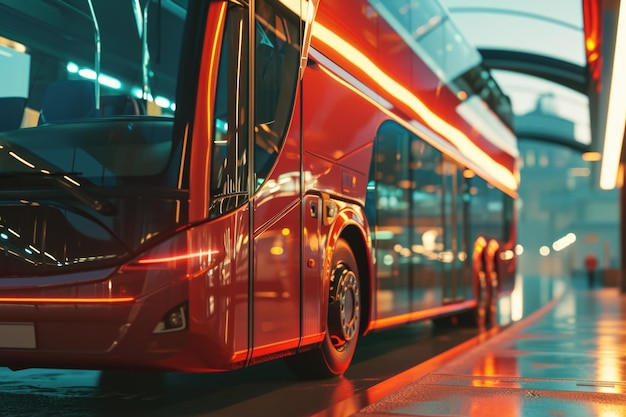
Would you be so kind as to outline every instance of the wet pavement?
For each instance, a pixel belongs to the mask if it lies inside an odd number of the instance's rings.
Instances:
[[[626,296],[616,288],[589,289],[568,282],[562,294],[527,318],[508,327],[502,331],[493,330],[484,341],[476,340],[465,346],[460,346],[402,375],[385,382],[387,391],[390,384],[395,384],[396,391],[351,415],[361,417],[403,416],[490,417],[587,417],[591,416],[610,417],[626,416]]]

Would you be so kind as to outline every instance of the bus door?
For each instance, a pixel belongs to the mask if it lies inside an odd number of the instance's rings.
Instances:
[[[445,158],[442,162],[444,234],[443,241],[443,249],[439,255],[444,276],[443,285],[443,298],[444,304],[461,300],[464,295],[464,287],[463,278],[466,253],[463,201],[462,195],[463,191],[463,181],[462,170],[451,160]]]
[[[257,0],[251,3],[255,8],[254,46],[250,52],[254,57],[253,98],[254,127],[250,134],[249,152],[251,156],[253,199],[252,221],[253,231],[251,296],[252,300],[251,322],[252,358],[274,353],[274,349],[281,350],[298,346],[300,335],[301,261],[301,191],[300,100],[296,95],[299,77],[301,34],[299,16],[280,2],[267,0]]]

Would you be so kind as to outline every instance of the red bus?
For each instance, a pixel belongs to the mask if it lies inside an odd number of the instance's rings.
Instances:
[[[452,317],[471,317],[479,326],[492,324],[497,295],[511,290],[515,265],[514,203],[518,186],[517,145],[511,127],[511,107],[473,47],[465,41],[438,0],[183,0],[147,1],[61,0],[37,3],[0,1],[0,64],[9,74],[1,79],[0,200],[0,365],[15,369],[34,367],[200,371],[230,370],[281,357],[299,375],[331,376],[345,373],[360,337],[372,331],[426,319],[443,322]]]

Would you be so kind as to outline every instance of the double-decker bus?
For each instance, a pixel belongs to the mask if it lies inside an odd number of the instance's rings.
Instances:
[[[360,337],[369,332],[419,320],[443,322],[452,317],[469,317],[479,325],[492,325],[497,295],[511,290],[515,263],[514,203],[518,184],[516,140],[511,128],[511,105],[482,64],[479,53],[464,39],[438,0],[50,0],[31,2],[0,0],[0,265],[0,365],[15,369],[34,367],[200,371],[226,371],[281,357],[302,376],[340,376],[348,367]]]

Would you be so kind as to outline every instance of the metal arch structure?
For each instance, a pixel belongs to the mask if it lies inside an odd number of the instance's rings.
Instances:
[[[505,70],[523,73],[542,78],[563,85],[581,93],[587,94],[588,84],[588,75],[587,68],[576,64],[548,56],[510,50],[478,48],[483,58],[483,63],[487,68]]]
[[[595,150],[594,132],[597,130],[595,126],[596,102],[592,93],[594,89],[589,65],[580,65],[547,55],[508,49],[485,48],[477,47],[483,58],[483,64],[486,68],[502,70],[533,76],[558,84],[589,97],[590,102],[590,118],[592,137],[591,144],[582,144],[575,139],[573,126],[570,121],[553,114],[544,114],[539,111],[535,111],[521,115],[515,115],[514,130],[519,139],[528,139],[549,142],[565,146],[581,152]],[[542,21],[551,25],[578,31],[584,31],[584,27],[572,24],[560,19],[538,13],[492,6],[485,7],[473,5],[469,6],[464,4],[448,7],[452,14],[466,14],[471,13],[516,16],[535,21]],[[582,0],[592,2],[596,0]],[[545,126],[552,126],[548,130]]]
[[[575,91],[590,97],[590,106],[594,105],[590,95],[589,74],[587,67],[574,64],[570,62],[539,54],[502,49],[479,48],[485,68],[503,70],[535,76],[569,88]],[[573,123],[567,120],[554,115],[543,114],[539,112],[533,112],[522,115],[516,115],[514,122],[515,133],[519,139],[548,142],[568,147],[582,153],[592,150],[593,144],[585,144],[575,140]],[[551,129],[545,128],[552,125]]]

